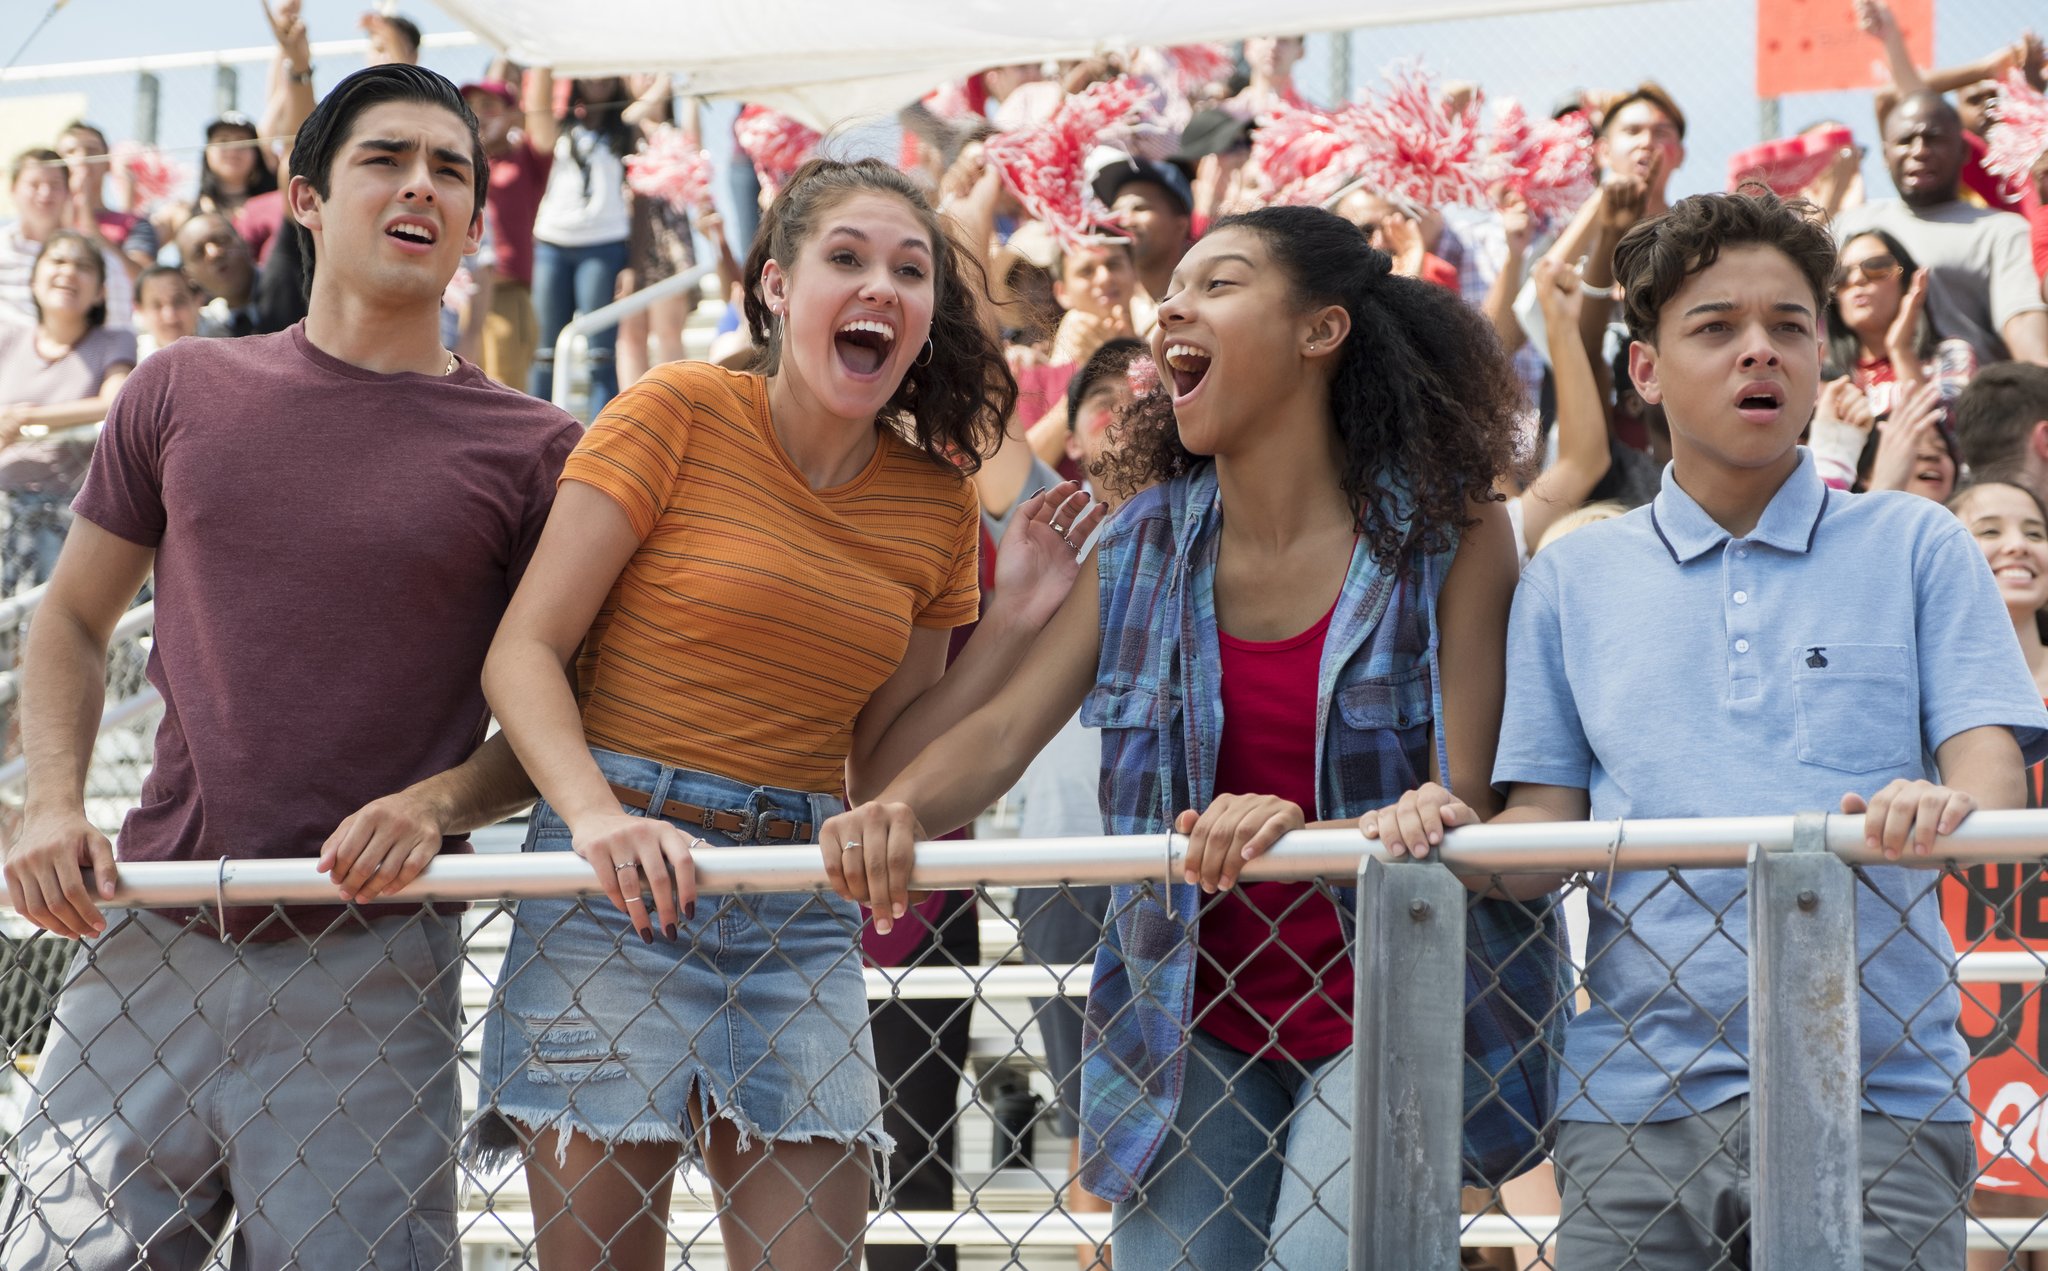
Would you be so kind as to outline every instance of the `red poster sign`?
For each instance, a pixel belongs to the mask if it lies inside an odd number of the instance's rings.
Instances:
[[[1961,1025],[1974,1057],[1967,1076],[1981,1173],[1976,1186],[1986,1190],[2048,1198],[2048,1074],[2042,1068],[2044,1015],[2041,984],[1963,983]],[[2048,879],[2038,864],[1977,865],[1964,871],[1965,881],[1950,877],[1943,880],[1942,906],[1946,923],[1959,952],[2019,952],[2048,957]]]
[[[1760,97],[1775,97],[1793,93],[1874,88],[1886,81],[1881,44],[1858,29],[1852,0],[1757,0],[1757,92]],[[1932,62],[1933,0],[1892,0],[1891,6],[1915,65],[1926,69]]]

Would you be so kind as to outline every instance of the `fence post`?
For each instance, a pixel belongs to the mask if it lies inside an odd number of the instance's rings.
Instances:
[[[1466,889],[1449,870],[1437,864],[1393,864],[1369,856],[1359,867],[1354,1008],[1355,1032],[1354,1154],[1350,1265],[1353,1271],[1456,1271],[1459,1261]]]
[[[1749,871],[1751,1127],[1754,1265],[1760,1271],[1861,1271],[1859,984],[1853,871],[1825,849],[1825,814],[1803,812],[1796,818],[1791,851],[1751,849]]]

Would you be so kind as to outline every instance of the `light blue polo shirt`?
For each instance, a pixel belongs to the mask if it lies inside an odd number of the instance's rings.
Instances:
[[[1935,777],[1933,753],[1944,740],[1977,725],[2013,727],[2029,763],[2048,753],[2048,722],[1985,558],[1957,519],[1935,502],[1902,493],[1846,494],[1824,487],[1806,450],[1748,538],[1733,539],[1666,473],[1653,503],[1573,533],[1533,557],[1514,599],[1509,639],[1507,697],[1494,781],[1585,788],[1593,819],[1772,815],[1837,810],[1842,793],[1872,794],[1895,778]],[[1621,871],[1592,881],[1586,980],[1592,1004],[1569,1026],[1559,1115],[1570,1120],[1630,1123],[1688,1116],[1747,1092],[1747,919],[1743,870]],[[1865,1105],[1907,1119],[1968,1120],[1960,1092],[1967,1064],[1935,871],[1869,868],[1857,890]]]

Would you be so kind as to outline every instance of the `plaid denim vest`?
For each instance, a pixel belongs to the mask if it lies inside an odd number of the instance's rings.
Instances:
[[[1214,583],[1221,514],[1212,466],[1135,497],[1113,520],[1097,547],[1101,603],[1101,645],[1096,683],[1081,708],[1082,723],[1100,730],[1103,750],[1100,797],[1109,834],[1163,836],[1177,812],[1211,802],[1222,722]],[[1083,1185],[1110,1200],[1128,1200],[1159,1151],[1181,1096],[1197,951],[1198,888],[1167,880],[1116,888],[1087,1003],[1082,1081]],[[1432,737],[1441,771],[1449,772],[1441,736],[1435,605],[1455,549],[1412,557],[1407,575],[1385,568],[1366,550],[1355,554],[1330,623],[1319,676],[1317,801],[1310,819],[1354,818],[1429,780]],[[1469,1181],[1502,1180],[1541,1157],[1552,1114],[1570,982],[1561,927],[1550,905],[1474,899],[1468,912],[1464,1172]],[[1337,889],[1349,916],[1356,888]]]

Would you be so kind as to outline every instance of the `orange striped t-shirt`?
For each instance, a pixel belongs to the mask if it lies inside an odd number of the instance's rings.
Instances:
[[[702,363],[678,362],[658,366],[604,409],[567,461],[561,478],[593,485],[620,504],[642,541],[609,594],[578,657],[577,683],[586,737],[592,745],[755,784],[821,793],[841,790],[856,716],[903,660],[913,626],[947,629],[973,621],[977,612],[978,503],[970,485],[886,428],[866,469],[844,485],[814,492],[783,451],[770,425],[765,380]]]

